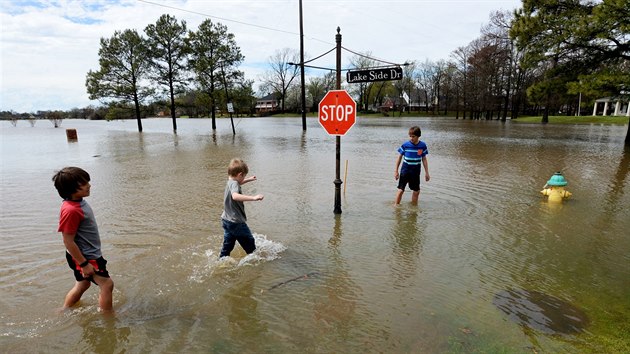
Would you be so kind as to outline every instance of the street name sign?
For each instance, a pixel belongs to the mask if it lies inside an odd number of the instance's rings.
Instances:
[[[346,79],[348,83],[373,82],[378,81],[401,80],[403,77],[403,71],[401,67],[394,67],[392,68],[375,69],[367,70],[362,70],[348,71]]]

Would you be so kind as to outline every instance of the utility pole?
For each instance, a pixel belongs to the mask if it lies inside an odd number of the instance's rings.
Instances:
[[[306,131],[306,113],[305,90],[305,83],[304,60],[304,40],[303,27],[302,4],[302,0],[299,0],[299,13],[300,35],[300,59],[301,81],[301,103],[302,123],[303,131]]]
[[[223,65],[222,63],[221,65],[221,70],[225,92],[226,98],[226,103],[228,112],[229,112],[232,130],[233,131],[233,135],[235,135],[235,130],[232,113],[232,108],[230,107],[230,103],[231,103],[229,98],[228,87],[225,72]]]

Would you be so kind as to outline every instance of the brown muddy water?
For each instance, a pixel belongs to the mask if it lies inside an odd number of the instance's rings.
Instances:
[[[142,134],[133,120],[115,122],[67,120],[56,130],[51,123],[1,122],[0,327],[0,351],[10,353],[285,353],[620,352],[629,350],[630,286],[630,153],[622,149],[627,126],[591,125],[563,126],[417,118],[361,119],[341,141],[342,179],[348,162],[341,216],[334,216],[335,143],[311,117],[303,134],[300,118],[236,118],[236,136],[232,136],[229,119],[219,119],[216,134],[212,134],[210,120],[179,119],[177,136],[172,133],[170,119],[144,119]],[[63,244],[56,230],[60,201],[50,179],[54,171],[69,164],[82,167],[92,175],[90,202],[95,212],[103,241],[103,251],[116,286],[114,294],[115,318],[105,318],[97,312],[97,289],[92,287],[77,307],[63,314],[57,312],[74,280],[65,262]],[[227,165],[232,156],[244,158],[259,181],[242,186],[245,194],[265,194],[264,201],[245,204],[250,224],[259,249],[247,257],[238,245],[229,260],[217,261],[223,237],[220,220]],[[399,207],[394,206],[396,150],[412,124],[420,125],[429,148],[431,182],[423,182],[419,206],[411,205],[408,191]],[[573,198],[561,204],[549,205],[539,191],[555,171],[563,171]],[[65,128],[77,129],[78,142],[67,142]]]

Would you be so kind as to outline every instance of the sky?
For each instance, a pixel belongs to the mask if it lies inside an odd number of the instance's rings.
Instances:
[[[110,38],[116,30],[136,29],[142,35],[147,25],[155,23],[161,15],[168,14],[185,21],[189,30],[196,30],[200,23],[208,18],[227,26],[229,32],[234,34],[236,42],[245,58],[240,67],[246,79],[255,81],[255,89],[261,77],[269,68],[270,57],[283,48],[300,49],[299,0],[0,0],[0,111],[33,112],[40,110],[71,110],[101,103],[89,99],[85,86],[86,73],[99,70],[98,55],[101,38]],[[448,60],[453,51],[480,37],[480,28],[488,23],[491,13],[497,11],[511,11],[522,6],[519,0],[302,0],[305,60],[317,57],[334,48],[337,27],[341,28],[342,46],[349,50],[342,50],[342,68],[347,69],[354,52],[370,55],[385,62],[401,64],[408,61]],[[308,64],[328,68],[335,68],[335,51]],[[306,76],[319,76],[325,74],[326,70],[308,69]]]

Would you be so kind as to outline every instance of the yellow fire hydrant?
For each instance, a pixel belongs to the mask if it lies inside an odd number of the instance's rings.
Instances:
[[[549,180],[543,188],[544,188],[541,192],[543,195],[548,196],[548,202],[552,202],[557,203],[561,202],[565,199],[569,198],[572,194],[564,188],[568,183],[564,177],[561,172],[556,172]]]

